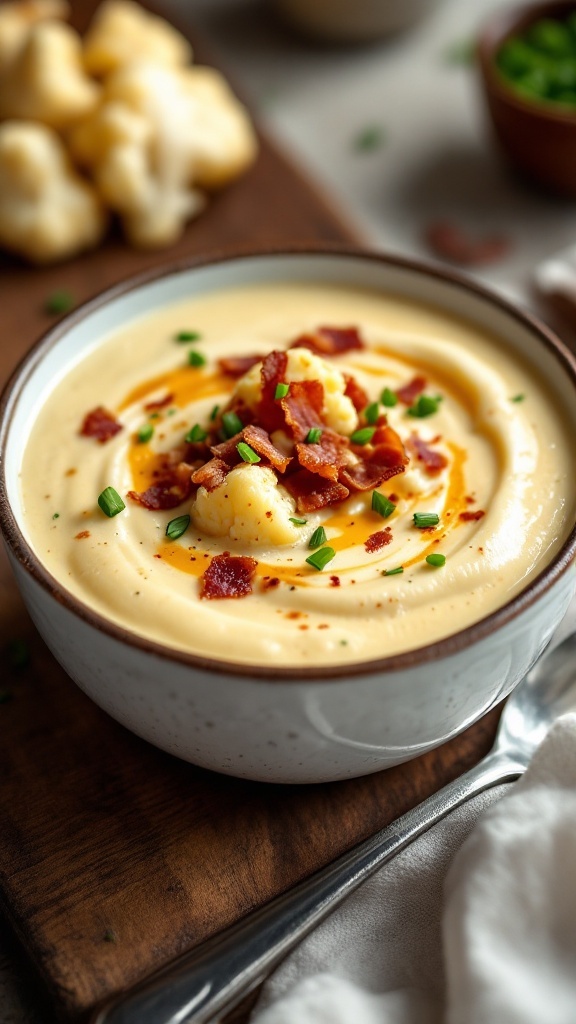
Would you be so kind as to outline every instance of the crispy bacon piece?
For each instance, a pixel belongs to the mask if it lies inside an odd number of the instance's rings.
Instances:
[[[483,510],[478,510],[474,511],[464,511],[459,514],[459,519],[466,522],[473,521],[477,521],[484,517],[485,513]]]
[[[325,326],[320,326],[314,332],[310,332],[300,335],[288,348],[304,347],[323,357],[340,355],[353,350],[363,349],[365,346],[356,327],[341,328]]]
[[[291,457],[284,454],[273,444],[268,433],[263,428],[252,425],[248,425],[232,438],[210,448],[213,455],[224,462],[230,467],[234,466],[242,461],[237,449],[238,444],[243,441],[249,445],[254,451],[268,462],[272,467],[283,474],[291,461]]]
[[[161,399],[156,400],[148,402],[144,406],[145,411],[157,410],[163,408],[172,403],[174,397],[173,393],[168,393]]]
[[[257,422],[269,433],[284,426],[284,416],[279,401],[275,398],[276,386],[285,381],[287,362],[287,352],[276,350],[268,354],[262,361],[261,376],[261,396],[257,411]]]
[[[510,241],[507,237],[500,234],[490,234],[480,238],[475,238],[470,235],[460,226],[454,223],[446,222],[438,222],[430,225],[425,229],[424,238],[429,248],[435,255],[459,265],[470,266],[476,266],[493,262],[501,259],[508,254],[510,247]]]
[[[100,443],[104,443],[109,440],[122,430],[122,426],[117,420],[114,415],[107,410],[102,406],[98,406],[85,415],[80,431],[80,434],[87,437],[93,438]]]
[[[338,480],[351,490],[363,491],[376,488],[389,479],[403,472],[409,461],[402,442],[396,431],[388,425],[385,416],[380,416],[377,423],[371,446],[352,446],[359,460],[357,464],[344,466],[339,472]]]
[[[417,460],[423,464],[428,474],[433,475],[438,473],[448,465],[448,460],[445,455],[431,448],[413,431],[408,440],[408,445],[415,455]]]
[[[412,380],[402,387],[395,390],[395,393],[399,401],[408,406],[412,405],[416,398],[425,390],[427,383],[426,377],[421,376],[415,376]]]
[[[231,467],[228,463],[219,458],[215,457],[194,472],[191,479],[193,484],[197,486],[202,486],[209,492],[214,490],[223,483]]]
[[[362,411],[369,403],[368,396],[364,390],[359,384],[353,375],[343,374],[346,384],[345,391],[345,395],[350,398],[355,408],[358,412]]]
[[[128,492],[128,497],[149,510],[168,510],[174,508],[183,502],[191,495],[193,488],[191,473],[192,467],[183,462],[170,469],[166,467],[163,475],[153,484],[143,492],[139,493],[134,491]]]
[[[337,481],[331,481],[303,469],[285,478],[284,485],[296,500],[297,510],[301,512],[309,512],[338,503],[346,499],[350,493],[347,487]]]
[[[253,355],[237,356],[230,356],[219,359],[217,364],[221,373],[234,378],[238,378],[242,376],[247,372],[255,365],[262,360],[262,355],[254,354]]]
[[[390,527],[387,527],[382,530],[376,532],[370,535],[365,542],[364,546],[368,553],[374,553],[380,550],[392,541],[392,531]]]
[[[346,464],[347,460],[348,450],[346,439],[329,429],[324,428],[319,442],[310,444],[302,443],[297,443],[295,447],[298,460],[302,467],[327,479],[337,481],[340,467]]]
[[[291,433],[296,442],[304,441],[310,429],[319,426],[323,429],[322,412],[324,401],[324,387],[318,379],[291,382],[288,394],[280,400],[279,404],[285,420],[285,425]]]
[[[252,593],[252,584],[258,564],[257,560],[246,556],[232,556],[229,551],[218,555],[214,556],[200,579],[200,598],[213,599],[236,598],[247,596]]]

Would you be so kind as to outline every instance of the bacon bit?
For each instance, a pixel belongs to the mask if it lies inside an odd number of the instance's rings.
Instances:
[[[474,239],[455,223],[441,222],[430,225],[425,232],[425,240],[428,246],[435,255],[460,265],[469,266],[476,266],[494,262],[501,259],[510,251],[510,241],[504,235],[488,235],[481,239]]]
[[[291,475],[285,480],[284,485],[296,500],[297,510],[301,512],[310,512],[328,506],[336,504],[346,499],[349,495],[349,489],[339,482],[333,482],[303,469]]]
[[[81,539],[89,538],[91,534],[89,530],[85,530],[80,532],[73,538],[78,540]]]
[[[346,383],[345,394],[351,401],[358,413],[365,408],[369,403],[369,399],[367,394],[352,375],[343,374]]]
[[[295,446],[298,460],[301,466],[311,472],[334,481],[338,479],[339,469],[346,464],[348,451],[345,439],[330,429],[324,428],[319,442],[311,444],[299,443]]]
[[[473,521],[477,521],[484,517],[486,511],[480,510],[474,511],[464,511],[459,514],[459,519],[466,522]]]
[[[369,553],[377,552],[387,545],[392,541],[392,531],[390,527],[385,528],[370,535],[365,542],[365,550]]]
[[[467,504],[472,504],[474,503],[476,499],[471,495],[467,495],[464,499],[465,500]]]
[[[148,402],[144,405],[144,409],[147,411],[155,410],[163,408],[172,403],[174,397],[173,393],[169,393],[161,399]]]
[[[333,576],[330,576],[330,586],[334,587],[338,587],[341,585],[341,581],[339,577],[335,575],[331,575]]]
[[[324,401],[324,388],[319,380],[305,380],[291,383],[289,393],[278,403],[285,418],[285,424],[290,430],[295,441],[303,442],[311,428],[321,426],[323,430],[322,412]]]
[[[170,469],[167,464],[163,468],[163,475],[145,491],[141,493],[133,491],[128,492],[128,497],[149,510],[168,510],[174,508],[183,502],[191,495],[193,488],[191,476],[191,468],[186,462],[181,462]]]
[[[100,443],[104,443],[109,440],[122,430],[122,426],[117,420],[114,415],[107,410],[102,406],[98,406],[87,414],[84,419],[80,431],[80,435],[96,439]]]
[[[426,471],[431,475],[435,475],[448,465],[448,460],[442,453],[435,451],[428,446],[416,433],[412,433],[408,441],[408,446],[414,453],[417,459],[424,464]]]
[[[252,593],[252,583],[258,564],[255,559],[245,556],[231,556],[230,552],[225,552],[220,555],[214,556],[207,568],[200,578],[201,589],[199,598],[213,599],[236,598],[247,596]]]
[[[214,458],[194,472],[191,479],[193,484],[197,486],[202,486],[209,492],[214,490],[223,483],[231,467],[220,458]]]
[[[221,373],[234,378],[239,378],[249,371],[252,367],[262,360],[262,355],[253,354],[255,355],[240,356],[234,357],[232,356],[219,359],[217,364]]]
[[[271,578],[267,578],[263,580],[261,585],[263,590],[267,590],[275,588],[280,585],[280,579],[277,577],[273,577]]]
[[[397,504],[399,500],[399,496],[395,493],[390,493],[388,496],[388,500],[392,503]]]
[[[353,446],[353,450],[360,460],[357,464],[344,466],[339,473],[339,480],[352,490],[363,491],[376,488],[389,479],[403,472],[409,461],[402,442],[398,434],[386,421],[386,416],[379,417],[377,428],[373,438],[377,443],[371,446]]]
[[[242,433],[244,441],[252,447],[254,451],[269,462],[273,468],[277,470],[281,473],[284,473],[291,461],[291,457],[284,454],[273,444],[268,433],[263,428],[256,426],[250,425],[245,427]]]
[[[270,353],[263,359],[261,371],[261,395],[257,412],[257,418],[260,425],[270,433],[277,429],[284,428],[284,416],[280,404],[275,398],[276,386],[285,380],[287,364],[287,352],[275,350]]]
[[[399,401],[408,406],[412,405],[416,398],[425,390],[427,383],[426,377],[420,376],[415,376],[410,382],[395,391],[395,393]]]
[[[340,355],[353,350],[363,349],[365,346],[356,327],[340,328],[321,326],[316,331],[303,334],[293,341],[288,348],[304,347],[321,356],[333,356]]]

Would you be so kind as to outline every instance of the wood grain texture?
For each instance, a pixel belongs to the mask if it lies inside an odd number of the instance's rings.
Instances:
[[[491,745],[497,715],[493,712],[453,742],[404,766],[365,778],[328,785],[279,787],[242,781],[205,772],[156,750],[107,717],[72,684],[36,634],[17,595],[4,552],[0,559],[0,645],[3,651],[0,715],[0,821],[0,891],[3,905],[51,994],[55,1009],[68,1020],[77,1020],[98,1001],[130,984],[274,896],[394,818],[476,762]],[[4,380],[17,361],[52,322],[43,309],[46,298],[54,289],[67,288],[78,302],[139,271],[182,256],[248,244],[355,241],[349,227],[265,138],[255,168],[216,199],[173,249],[162,254],[133,252],[114,236],[101,249],[57,268],[34,270],[5,259],[0,264],[0,374]],[[31,654],[28,666],[12,667],[8,650],[12,640],[23,638]],[[86,22],[93,0],[74,4],[74,16],[80,27]]]

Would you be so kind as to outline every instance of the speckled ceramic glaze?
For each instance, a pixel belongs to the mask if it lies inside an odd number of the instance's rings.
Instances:
[[[544,327],[498,298],[455,276],[406,262],[365,254],[332,251],[246,255],[178,266],[113,289],[65,319],[29,354],[4,393],[1,412],[1,523],[16,578],[31,615],[45,641],[75,682],[103,709],[134,732],[167,751],[209,769],[258,780],[303,783],[342,779],[370,773],[413,757],[457,734],[510,692],[541,653],[569,604],[575,581],[572,560],[576,541],[574,529],[553,561],[512,601],[475,625],[437,643],[395,657],[338,668],[300,669],[250,667],[183,654],[133,635],[94,613],[69,593],[43,568],[24,536],[18,479],[23,451],[35,417],[53,383],[110,330],[161,306],[211,288],[265,281],[314,279],[389,291],[440,306],[506,338],[575,412],[571,428],[576,431],[576,361]]]

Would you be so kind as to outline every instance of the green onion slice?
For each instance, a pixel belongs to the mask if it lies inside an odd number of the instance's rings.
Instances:
[[[388,517],[396,510],[396,505],[378,491],[372,491],[371,509],[384,518]]]
[[[149,441],[152,437],[154,433],[154,426],[150,423],[144,423],[140,428],[137,433],[137,438],[140,443],[145,443]]]
[[[276,385],[275,394],[275,399],[280,399],[285,398],[289,391],[289,384],[285,383],[280,383]]]
[[[510,401],[514,403],[519,403],[525,400],[525,396],[522,392],[518,394],[511,397]]]
[[[185,442],[190,443],[194,443],[203,442],[208,436],[207,432],[197,423],[196,423],[185,436]]]
[[[222,422],[223,428],[226,438],[230,439],[243,430],[243,426],[242,422],[236,413],[231,411],[223,413]]]
[[[184,514],[170,521],[167,525],[165,533],[168,538],[172,540],[177,540],[186,531],[190,523],[190,514]]]
[[[426,562],[430,565],[436,567],[441,567],[445,565],[446,561],[446,556],[440,553],[433,553],[426,556]]]
[[[219,405],[215,405],[211,411],[209,419],[213,422],[216,418],[218,414],[220,407]]]
[[[200,332],[193,330],[180,330],[175,336],[175,340],[180,343],[189,342],[194,342],[199,340],[203,337]]]
[[[414,513],[413,517],[414,525],[419,528],[425,528],[437,526],[440,521],[438,513],[426,513]]]
[[[366,427],[355,431],[350,437],[351,443],[361,446],[363,446],[369,443],[374,435],[375,431],[375,427]]]
[[[105,515],[111,518],[125,509],[125,504],[119,494],[113,487],[109,486],[102,491],[98,498],[98,504]]]
[[[72,294],[68,290],[62,289],[54,292],[46,299],[45,306],[45,310],[48,314],[55,315],[61,314],[69,311],[75,307],[75,300]]]
[[[313,533],[309,541],[309,548],[318,548],[325,544],[327,540],[326,532],[323,526],[319,526]]]
[[[202,367],[206,365],[206,357],[201,353],[194,350],[190,350],[188,354],[188,361],[190,366],[198,368]]]
[[[245,442],[240,442],[236,447],[239,454],[243,461],[250,464],[254,464],[261,461],[261,457]]]
[[[380,400],[383,405],[390,408],[396,406],[398,402],[398,396],[389,388],[387,387],[383,389],[380,398]]]
[[[368,424],[372,425],[376,424],[379,415],[380,403],[376,401],[369,404],[364,410],[363,414],[365,419]]]
[[[310,429],[305,439],[305,443],[319,443],[322,436],[323,430],[319,427],[310,428]]]
[[[424,395],[420,395],[415,403],[407,409],[408,415],[418,418],[423,418],[431,415],[437,412],[441,401],[441,396],[435,397]]]
[[[405,571],[403,566],[399,566],[395,568],[388,570],[384,570],[382,573],[383,576],[389,576],[401,574]]]
[[[306,562],[319,571],[323,570],[328,563],[335,557],[335,552],[333,548],[326,546],[319,549],[306,558]]]
[[[299,526],[303,526],[307,524],[307,519],[303,518],[289,517],[289,521],[293,523],[294,525]]]

